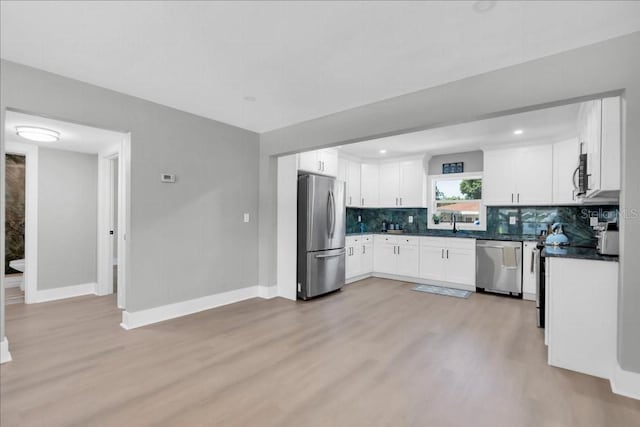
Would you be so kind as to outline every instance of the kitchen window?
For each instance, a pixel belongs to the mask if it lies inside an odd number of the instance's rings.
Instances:
[[[486,230],[486,208],[482,202],[482,173],[457,173],[442,175],[430,175],[428,180],[430,204],[428,214],[428,229],[453,229],[454,220],[457,230]]]

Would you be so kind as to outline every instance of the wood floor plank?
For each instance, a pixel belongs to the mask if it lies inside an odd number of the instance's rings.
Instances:
[[[481,294],[462,299],[410,291],[412,284],[380,279],[368,279],[348,285],[340,292],[308,302],[254,299],[130,331],[122,331],[115,297],[85,297],[34,305],[14,304],[6,307],[6,325],[14,361],[0,367],[0,421],[3,426],[130,426],[173,425],[348,426],[370,425],[443,426],[640,426],[640,402],[612,394],[607,381],[548,366],[542,332],[535,327],[535,307],[532,302]]]

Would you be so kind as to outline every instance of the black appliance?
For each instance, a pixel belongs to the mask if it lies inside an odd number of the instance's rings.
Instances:
[[[588,155],[582,152],[583,142],[580,145],[580,151],[578,167],[575,170],[573,176],[574,191],[576,196],[585,196],[588,190],[588,178],[589,177],[588,170]]]

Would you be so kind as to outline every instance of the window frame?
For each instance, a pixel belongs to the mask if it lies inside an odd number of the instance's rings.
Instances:
[[[437,181],[471,179],[479,179],[483,180],[483,188],[484,186],[483,172],[467,172],[463,173],[458,173],[434,175],[428,175],[428,214],[427,229],[452,230],[452,223],[438,224],[433,223],[433,215],[439,211],[436,208],[437,202],[435,195],[435,185]],[[480,210],[479,214],[480,224],[476,225],[468,223],[455,223],[458,230],[481,231],[486,231],[487,227],[486,220],[486,207],[482,199],[479,199],[480,203]]]

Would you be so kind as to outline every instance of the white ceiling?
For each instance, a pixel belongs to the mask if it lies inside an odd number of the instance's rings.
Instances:
[[[122,142],[124,134],[117,132],[37,116],[11,111],[7,111],[5,121],[5,140],[8,142],[17,142],[28,143],[48,148],[79,152],[92,154],[96,154],[103,150],[111,148]],[[53,130],[60,133],[60,140],[55,142],[35,142],[24,139],[16,134],[16,126],[33,126]]]
[[[464,1],[446,2],[291,2],[93,1],[1,1],[0,55],[4,58],[256,131],[262,132],[537,58],[640,30],[640,2],[591,1],[517,2]],[[492,9],[481,14],[475,10],[488,4]]]
[[[521,144],[559,141],[578,136],[577,120],[579,104],[568,105],[488,119],[388,137],[342,146],[338,149],[343,153],[363,159],[385,159],[427,153],[434,155],[468,151],[512,144]],[[514,135],[514,130],[523,130],[522,135]],[[379,152],[383,149],[387,151],[384,155]]]

